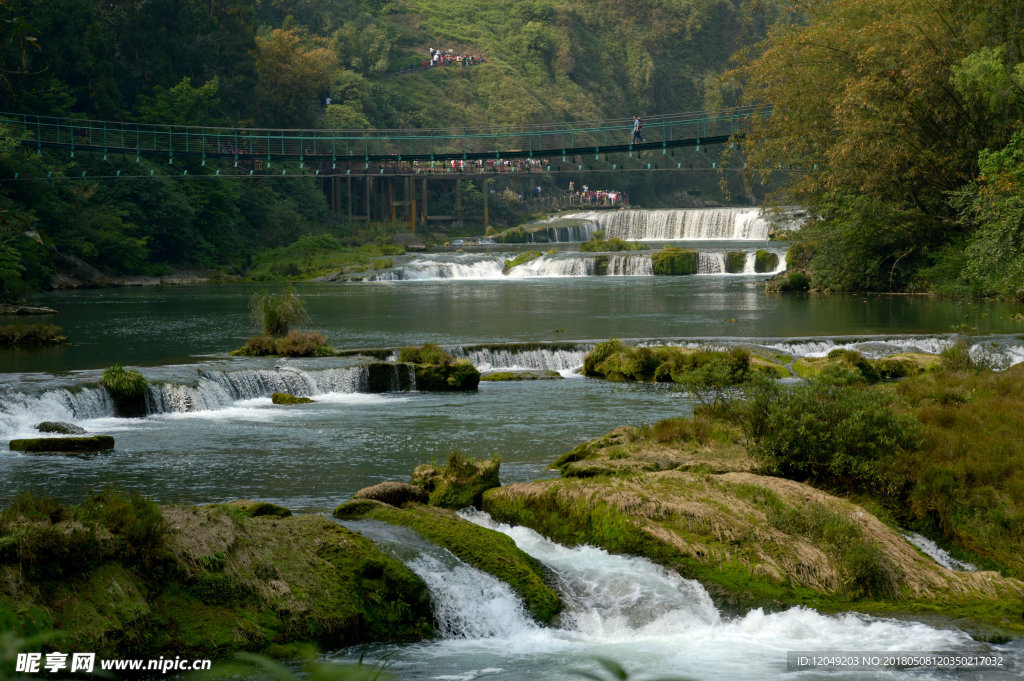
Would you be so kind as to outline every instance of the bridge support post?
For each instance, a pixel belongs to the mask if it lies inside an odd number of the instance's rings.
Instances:
[[[332,207],[334,215],[340,215],[342,211],[341,206],[341,187],[339,179],[336,175],[331,177],[332,201]]]
[[[490,226],[489,219],[489,178],[483,177],[481,183],[481,190],[483,197],[483,222],[485,229]]]
[[[463,225],[462,214],[462,203],[461,196],[462,180],[457,178],[455,185],[455,196],[456,218],[456,224],[459,229],[462,229]]]
[[[367,174],[364,177],[364,200],[365,220],[368,224],[371,219],[371,189],[370,184],[372,181],[372,177]]]
[[[427,178],[423,176],[422,183],[422,224],[425,232],[428,224],[428,204],[427,199],[428,195]]]
[[[347,176],[346,180],[347,182],[347,208],[348,222],[351,223],[353,216],[353,203],[352,180],[351,176]]]
[[[410,176],[405,177],[405,194],[409,202],[408,209],[408,217],[410,232],[415,234],[416,230],[416,226],[417,212],[415,184],[414,179]]]

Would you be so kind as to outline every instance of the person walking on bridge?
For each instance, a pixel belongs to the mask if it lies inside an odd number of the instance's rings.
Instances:
[[[641,120],[638,115],[634,115],[633,128],[633,134],[631,144],[637,144],[639,139],[640,144],[646,141],[641,135],[640,132],[642,125]]]

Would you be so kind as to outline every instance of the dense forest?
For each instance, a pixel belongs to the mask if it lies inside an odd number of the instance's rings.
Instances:
[[[809,264],[817,287],[836,290],[927,291],[953,295],[1024,297],[1024,80],[1024,3],[1019,0],[810,0],[801,4],[801,21],[775,27],[766,41],[748,50],[728,83],[750,101],[773,103],[774,115],[756,128],[744,148],[748,164],[766,176],[782,173],[786,179],[776,200],[807,205],[819,219],[801,235],[800,258]]]
[[[711,79],[725,68],[732,52],[763,37],[776,12],[763,0],[645,0],[627,5],[609,0],[506,0],[484,3],[467,0],[93,0],[1,0],[0,11],[0,111],[170,124],[344,129],[517,124],[699,110]],[[175,176],[162,163],[144,160],[130,174],[164,178],[90,182],[87,178],[113,174],[114,160],[27,151],[0,129],[0,296],[48,284],[55,270],[84,264],[118,274],[163,274],[172,268],[214,267],[242,273],[260,250],[289,245],[302,236],[330,233],[349,244],[366,238],[333,217],[313,179],[213,180],[206,168],[181,166]],[[428,58],[431,47],[480,56],[484,62],[472,68],[408,71]],[[686,181],[632,173],[613,180],[654,198],[662,187],[678,189]],[[49,183],[24,179],[50,177]]]
[[[486,3],[456,0],[0,0],[0,110],[154,123],[314,128],[437,127],[592,119],[716,108],[744,102],[774,104],[774,115],[753,129],[743,148],[747,184],[777,187],[773,201],[806,205],[818,219],[800,235],[793,261],[807,266],[817,287],[836,290],[933,291],[954,295],[1024,297],[1022,169],[1024,94],[1024,0],[809,0],[794,5],[773,0],[498,0]],[[331,212],[312,178],[213,179],[205,167],[172,177],[162,163],[142,160],[137,176],[153,170],[157,179],[88,180],[115,166],[94,156],[30,152],[0,128],[0,296],[49,285],[56,270],[77,264],[119,274],[162,274],[174,268],[211,267],[242,274],[258,253],[313,235],[330,234],[341,244],[356,244],[380,233],[343,224]],[[671,203],[690,182],[715,187],[721,178],[681,173],[623,173],[601,178],[653,205]],[[480,56],[485,62],[470,68],[418,69],[431,47]]]

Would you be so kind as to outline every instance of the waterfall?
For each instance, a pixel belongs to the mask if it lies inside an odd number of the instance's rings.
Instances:
[[[629,210],[607,211],[589,211],[567,214],[562,218],[586,221],[586,228],[564,228],[569,235],[589,238],[594,230],[603,230],[607,238],[617,238],[630,241],[645,240],[768,240],[769,222],[763,218],[756,207],[737,208]],[[555,236],[561,236],[561,230],[549,228],[549,239],[553,230]]]
[[[582,344],[577,346],[565,347],[547,347],[543,346],[529,347],[514,346],[510,347],[477,347],[463,348],[458,346],[445,348],[452,356],[467,358],[481,371],[512,370],[551,370],[570,373],[581,368],[586,354],[593,346],[589,344]]]
[[[148,414],[178,413],[222,410],[239,401],[268,397],[277,391],[302,396],[313,396],[331,393],[382,392],[410,390],[415,386],[414,369],[409,365],[389,365],[383,364],[315,370],[271,369],[252,369],[233,371],[200,370],[198,379],[191,383],[150,383],[146,396],[146,405]],[[0,437],[38,436],[34,426],[43,421],[79,422],[118,415],[114,403],[106,389],[95,385],[54,388],[37,395],[18,393],[4,394],[0,400]]]
[[[654,276],[653,263],[649,256],[632,254],[628,255],[616,254],[612,254],[608,256],[608,262],[607,275],[612,276]]]
[[[371,520],[343,521],[341,524],[368,537],[403,562],[426,583],[431,593],[436,623],[443,637],[447,639],[474,639],[511,638],[536,631],[538,627],[529,616],[521,600],[508,585],[489,574],[467,565],[450,552],[423,539],[411,529]]]

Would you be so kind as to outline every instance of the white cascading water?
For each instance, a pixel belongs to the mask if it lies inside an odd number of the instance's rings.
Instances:
[[[917,533],[906,532],[901,534],[904,538],[938,563],[949,570],[956,571],[965,571],[970,572],[977,571],[977,567],[970,563],[956,559],[952,556],[935,542]]]
[[[616,238],[629,241],[704,240],[768,240],[769,223],[761,217],[758,208],[710,208],[706,209],[660,209],[644,210],[638,209],[607,211],[585,211],[561,216],[567,220],[585,220],[587,225],[579,231],[586,241],[596,231],[604,231],[606,238]]]
[[[313,396],[334,393],[368,392],[369,371],[365,366],[308,371],[289,369],[266,369],[231,371],[202,371],[198,380],[191,384],[169,383],[150,383],[146,397],[148,414],[182,413],[223,410],[241,401],[268,397],[277,391],[302,396]],[[0,402],[0,437],[38,436],[34,426],[43,421],[78,422],[116,416],[115,406],[106,389],[91,386],[50,389],[38,395],[5,394]],[[403,381],[400,372],[406,372],[405,382],[414,385],[414,370],[408,366],[396,366],[392,368],[391,390],[399,390]]]
[[[530,620],[516,596],[502,583],[463,564],[448,552],[430,544],[408,529],[368,520],[341,523],[364,534],[405,562],[430,588],[442,640],[388,649],[389,669],[401,679],[471,679],[569,681],[587,673],[592,678],[604,678],[596,659],[612,659],[638,678],[673,676],[703,681],[793,678],[785,669],[788,651],[985,651],[962,632],[936,629],[919,623],[880,619],[854,614],[827,616],[803,607],[767,614],[759,609],[734,619],[723,618],[700,583],[682,578],[642,558],[614,555],[593,547],[568,548],[549,541],[530,529],[499,524],[482,512],[467,510],[460,513],[465,519],[511,537],[520,548],[548,567],[565,605],[555,624],[541,627]],[[830,680],[865,679],[863,672],[828,674]],[[880,672],[870,678],[899,678],[900,672]],[[918,675],[914,678],[931,679],[931,674]]]
[[[757,609],[735,620],[722,617],[699,582],[684,579],[642,558],[613,555],[593,547],[568,548],[549,541],[530,529],[499,524],[481,512],[469,510],[459,513],[467,520],[510,536],[518,546],[554,572],[565,607],[557,626],[539,627],[510,614],[507,606],[492,608],[489,588],[479,597],[485,579],[468,584],[444,565],[403,557],[429,583],[434,599],[449,604],[462,602],[467,609],[449,627],[459,632],[482,631],[485,635],[476,639],[459,633],[457,638],[415,646],[407,660],[403,650],[392,651],[391,668],[403,678],[435,678],[439,669],[457,679],[486,678],[507,681],[529,678],[557,681],[580,678],[578,670],[603,677],[595,659],[612,659],[640,678],[669,675],[704,680],[789,679],[786,667],[787,651],[940,651],[979,649],[965,634],[921,624],[853,615],[827,616],[802,607],[769,614]],[[829,674],[828,679],[861,679],[863,672]],[[450,612],[446,605],[437,612],[439,620]],[[871,678],[890,678],[881,672]]]
[[[418,257],[389,271],[368,276],[367,281],[467,280],[517,280],[539,278],[584,277],[598,275],[597,256],[560,254],[542,256],[505,271],[504,266],[507,256],[481,256],[477,255],[447,256],[443,259],[428,256]],[[654,272],[651,256],[645,253],[608,253],[606,276],[653,276]],[[698,252],[698,274],[725,274],[725,252]],[[754,252],[749,252],[746,258],[743,274],[754,274]],[[774,270],[763,274],[773,274],[785,269],[785,256],[780,251],[778,264]]]
[[[401,560],[426,583],[431,593],[435,618],[439,631],[445,639],[485,639],[514,637],[536,631],[539,627],[528,615],[521,601],[508,585],[489,574],[467,565],[447,550],[424,540],[412,529],[371,520],[341,521],[341,524],[366,536]]]
[[[594,347],[588,343],[570,348],[472,348],[467,350],[460,347],[445,348],[454,356],[467,358],[481,371],[514,370],[550,370],[571,373],[582,367],[585,355]]]

